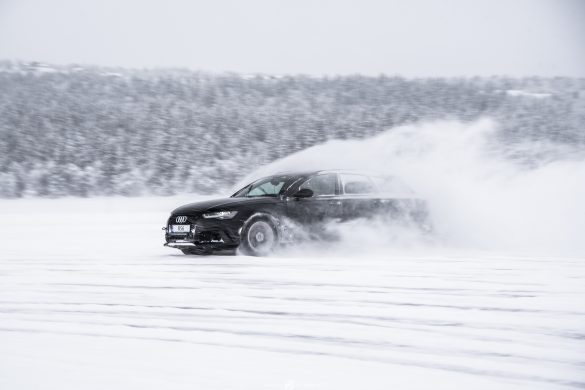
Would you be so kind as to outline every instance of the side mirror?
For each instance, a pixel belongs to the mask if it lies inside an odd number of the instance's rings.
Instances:
[[[312,190],[308,188],[304,188],[295,193],[293,195],[294,198],[308,198],[313,196],[314,194],[313,190]]]

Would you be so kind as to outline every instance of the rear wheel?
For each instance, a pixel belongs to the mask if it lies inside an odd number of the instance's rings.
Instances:
[[[242,230],[241,243],[240,248],[244,254],[254,256],[265,256],[271,253],[280,241],[275,227],[268,219],[257,219],[252,221]]]

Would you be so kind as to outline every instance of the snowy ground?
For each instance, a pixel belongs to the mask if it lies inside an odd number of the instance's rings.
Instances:
[[[162,227],[170,209],[187,199],[171,198],[63,200],[21,200],[0,202],[0,389],[438,389],[558,389],[585,388],[585,259],[435,253],[334,258],[314,255],[262,259],[234,256],[193,257],[162,247]]]

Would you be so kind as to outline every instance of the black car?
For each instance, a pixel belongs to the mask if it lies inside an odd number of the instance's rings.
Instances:
[[[260,179],[247,185],[228,198],[198,202],[185,205],[174,210],[168,220],[165,229],[166,246],[180,249],[184,254],[208,254],[214,251],[237,248],[245,254],[254,255],[266,255],[280,244],[294,242],[300,229],[309,236],[318,235],[324,223],[333,220],[343,221],[376,216],[413,222],[421,226],[427,226],[427,215],[425,202],[417,198],[395,179],[347,171],[312,171],[314,172],[283,173]]]

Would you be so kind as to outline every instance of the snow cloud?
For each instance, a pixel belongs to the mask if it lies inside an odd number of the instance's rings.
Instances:
[[[585,253],[585,244],[581,238],[585,227],[585,157],[580,153],[551,144],[535,143],[503,144],[498,138],[498,125],[487,119],[468,124],[456,121],[435,122],[394,128],[372,138],[361,140],[331,141],[294,154],[261,168],[245,180],[281,171],[305,169],[357,169],[397,176],[415,189],[417,193],[428,201],[435,231],[435,240],[401,234],[394,227],[386,229],[378,224],[354,222],[343,226],[333,226],[346,238],[345,245],[335,247],[343,251],[351,248],[376,247],[386,249],[396,248],[396,243],[410,248],[432,245],[448,246],[454,248],[478,250],[505,250],[526,253],[555,253],[564,254]]]

